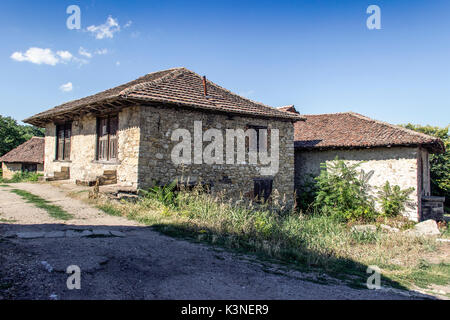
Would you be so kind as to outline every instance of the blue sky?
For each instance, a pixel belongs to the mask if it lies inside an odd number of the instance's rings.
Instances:
[[[61,1],[0,1],[0,84],[2,95],[0,113],[20,120],[61,103],[86,96],[131,80],[150,72],[173,67],[184,66],[235,92],[272,106],[294,104],[300,113],[309,114],[354,111],[377,119],[395,123],[412,123],[444,126],[450,124],[450,1],[391,0],[387,1],[312,1]],[[381,8],[381,30],[370,30],[366,27],[367,7],[373,3]],[[77,4],[81,10],[81,30],[68,30],[66,7]],[[102,24],[106,33],[101,34],[87,30],[101,30]]]

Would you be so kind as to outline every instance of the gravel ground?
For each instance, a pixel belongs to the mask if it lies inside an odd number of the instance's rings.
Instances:
[[[418,293],[383,289],[379,290],[360,290],[351,288],[334,279],[325,277],[327,285],[313,280],[324,275],[302,273],[287,270],[280,266],[259,262],[253,258],[208,246],[163,236],[149,228],[123,218],[108,216],[80,201],[67,197],[62,189],[46,184],[22,183],[0,188],[0,220],[0,237],[0,299],[419,299],[428,297]],[[7,191],[12,187],[29,191],[53,202],[75,216],[74,220],[62,221],[51,218],[44,210],[38,209],[27,203],[17,195]],[[78,265],[81,270],[81,290],[68,290],[66,283],[69,276],[65,271],[69,265]],[[28,239],[16,237],[33,231],[37,238]],[[82,230],[88,230],[89,237],[81,237]],[[110,231],[119,231],[118,236],[112,236]],[[59,236],[54,238],[47,238],[50,234]]]

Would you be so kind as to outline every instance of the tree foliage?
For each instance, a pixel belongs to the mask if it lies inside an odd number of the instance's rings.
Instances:
[[[446,149],[445,153],[439,154],[430,154],[430,166],[431,188],[432,195],[441,196],[446,196],[446,206],[450,207],[450,142],[449,129],[450,125],[444,128],[432,126],[425,126],[408,124],[403,127],[416,131],[440,138],[444,143]]]
[[[5,117],[0,115],[0,157],[15,148],[29,139],[34,136],[44,136],[44,129],[43,129],[28,125],[21,125],[17,123],[17,121],[10,117]]]

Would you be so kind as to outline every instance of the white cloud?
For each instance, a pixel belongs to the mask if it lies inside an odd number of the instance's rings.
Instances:
[[[95,52],[96,55],[104,55],[108,53],[108,49],[104,48],[106,49],[97,49]]]
[[[68,51],[57,51],[57,55],[60,57],[61,61],[66,62],[70,61],[71,59],[72,61],[73,55]]]
[[[78,52],[79,54],[88,58],[91,58],[92,56],[92,54],[82,47],[80,47]]]
[[[120,61],[117,61],[116,64],[116,66],[120,66],[121,62],[120,64]]]
[[[96,39],[113,38],[115,33],[119,31],[120,31],[120,26],[117,20],[109,16],[104,24],[99,25],[97,26],[93,25],[88,27],[87,30],[88,31],[94,34],[95,34]]]
[[[55,55],[51,49],[46,48],[46,49],[34,47],[31,47],[24,53],[18,51],[13,53],[11,56],[12,59],[16,61],[22,62],[26,61],[32,63],[40,65],[41,64],[45,64],[54,66],[62,61],[63,57],[67,58],[67,51],[59,51],[62,55]]]
[[[127,22],[124,26],[124,28],[128,28],[132,25],[132,21],[131,20]]]
[[[67,83],[60,86],[60,90],[64,92],[69,92],[73,90],[73,84],[70,82]]]

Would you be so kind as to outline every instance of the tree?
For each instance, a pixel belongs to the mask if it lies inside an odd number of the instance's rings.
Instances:
[[[431,188],[432,195],[442,196],[446,197],[446,207],[450,207],[450,142],[449,129],[450,125],[444,128],[431,126],[425,126],[408,124],[403,127],[416,131],[440,138],[444,143],[446,151],[441,154],[430,154],[430,166]]]
[[[28,125],[19,125],[16,120],[10,117],[4,117],[0,115],[0,157],[15,148],[29,139],[34,136],[44,136],[44,131],[43,129]]]

